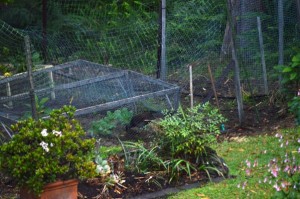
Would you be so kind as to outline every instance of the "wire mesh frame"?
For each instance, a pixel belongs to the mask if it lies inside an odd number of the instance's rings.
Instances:
[[[127,70],[121,70],[87,61],[83,60],[78,60],[51,67],[49,67],[33,72],[33,77],[35,84],[37,84],[35,92],[40,99],[44,97],[49,97],[50,101],[45,105],[49,108],[58,108],[63,105],[68,104],[73,100],[73,104],[77,109],[75,115],[78,116],[113,109],[130,104],[141,104],[148,109],[158,104],[155,100],[159,99],[163,99],[166,106],[157,108],[160,110],[165,109],[178,109],[180,88],[178,86],[159,80],[148,77],[139,73]],[[23,110],[29,102],[29,95],[27,81],[27,73],[23,73],[0,80],[0,87],[5,88],[6,92],[1,92],[0,99],[1,106],[0,109],[0,120],[7,124],[7,121],[16,120],[20,119],[27,110]],[[16,84],[13,88],[22,88],[18,92],[7,86]],[[73,99],[76,92],[80,93],[79,99]],[[8,89],[10,89],[10,95],[8,95]]]

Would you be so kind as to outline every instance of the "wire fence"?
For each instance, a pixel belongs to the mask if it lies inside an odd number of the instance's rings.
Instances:
[[[194,75],[194,92],[204,97],[210,94],[210,87],[208,69],[209,64],[212,69],[214,78],[219,86],[218,94],[224,96],[234,96],[234,86],[233,69],[229,67],[232,58],[230,48],[230,28],[234,39],[240,70],[242,93],[248,95],[265,95],[276,86],[278,79],[273,68],[275,65],[288,63],[295,47],[299,42],[299,9],[298,1],[290,0],[267,1],[259,0],[247,0],[233,1],[232,16],[228,17],[228,6],[226,1],[214,0],[178,0],[176,1],[167,1],[166,35],[166,52],[167,80],[179,84],[183,90],[188,89],[188,81],[189,75],[187,65],[193,65]],[[160,52],[159,31],[160,2],[155,0],[147,1],[113,1],[107,4],[101,1],[65,0],[47,0],[47,6],[40,4],[33,4],[30,13],[19,3],[0,6],[0,73],[26,71],[26,62],[24,52],[24,36],[29,35],[32,42],[32,57],[35,68],[45,64],[56,65],[80,59],[86,60],[121,69],[130,69],[156,78],[159,67],[159,56]],[[19,25],[14,22],[16,18],[20,18]]]

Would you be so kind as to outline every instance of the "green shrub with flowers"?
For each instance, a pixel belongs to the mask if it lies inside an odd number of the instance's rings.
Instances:
[[[42,192],[43,186],[47,184],[58,180],[79,179],[92,177],[96,175],[96,166],[92,159],[94,151],[95,143],[95,139],[85,139],[85,133],[78,121],[74,119],[75,108],[71,106],[65,106],[60,109],[54,110],[50,113],[49,119],[40,119],[36,121],[31,118],[19,122],[11,127],[17,134],[13,136],[10,141],[0,146],[0,167],[1,171],[16,180],[20,187],[25,187],[38,195]]]

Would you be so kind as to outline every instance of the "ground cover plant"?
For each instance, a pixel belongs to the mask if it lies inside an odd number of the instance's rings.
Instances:
[[[226,161],[232,175],[237,176],[233,179],[225,180],[219,183],[211,183],[200,188],[195,189],[179,193],[175,195],[168,197],[173,199],[178,198],[264,198],[299,198],[299,173],[299,157],[300,153],[299,149],[300,143],[299,137],[300,129],[299,127],[263,135],[258,135],[251,137],[246,136],[242,137],[236,137],[215,146],[217,151]]]

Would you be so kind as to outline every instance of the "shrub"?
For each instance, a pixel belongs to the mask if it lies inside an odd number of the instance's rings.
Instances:
[[[161,130],[160,137],[161,135],[161,144],[165,151],[170,153],[171,157],[181,157],[185,159],[189,157],[199,157],[205,153],[205,148],[211,144],[216,141],[216,137],[220,132],[220,125],[227,120],[219,113],[218,109],[212,107],[208,102],[204,104],[200,104],[191,109],[189,108],[185,111],[181,108],[179,108],[178,112],[173,114],[167,113],[165,116],[165,118],[158,122]]]
[[[281,76],[282,92],[286,95],[286,99],[287,99],[290,112],[293,113],[296,118],[296,122],[299,126],[300,124],[300,52],[298,52],[293,56],[290,64],[286,66],[276,66],[275,68],[279,73]]]
[[[96,166],[90,155],[94,152],[95,139],[84,139],[85,133],[77,121],[73,117],[76,108],[69,106],[64,106],[62,109],[54,110],[50,113],[50,118],[46,120],[40,119],[36,121],[31,118],[19,122],[11,128],[18,133],[14,135],[10,141],[0,146],[0,167],[1,171],[15,179],[19,186],[27,188],[37,194],[41,193],[43,186],[49,183],[59,180],[65,180],[75,178],[91,177],[95,175]]]

